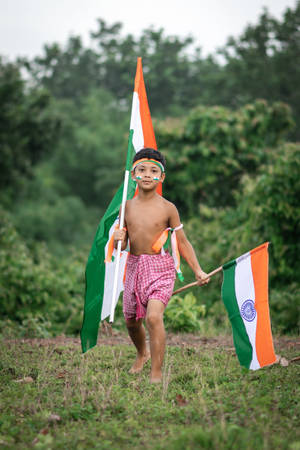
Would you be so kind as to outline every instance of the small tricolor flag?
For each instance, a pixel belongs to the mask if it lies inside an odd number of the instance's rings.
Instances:
[[[119,221],[119,211],[122,200],[123,185],[121,185],[110,204],[99,225],[96,234],[88,260],[86,268],[86,286],[83,325],[80,333],[81,337],[82,351],[84,352],[96,345],[98,334],[99,322],[109,316],[111,311],[113,284],[115,269],[115,265],[114,258],[108,257],[112,251],[111,247],[112,239],[112,235]],[[131,148],[136,152],[145,147],[149,147],[157,149],[146,92],[143,75],[141,58],[138,58],[132,106],[128,151],[126,166],[126,171],[130,171],[132,161]],[[123,281],[126,262],[128,252],[124,251],[121,256],[117,284],[117,299],[123,289]],[[135,195],[136,189],[135,182],[129,177],[127,199],[131,199]],[[158,188],[158,192],[161,193],[161,182]]]
[[[236,259],[227,263],[223,267],[223,272],[224,276],[222,288],[222,297],[229,316],[233,332],[233,338],[237,356],[241,365],[249,369],[256,370],[262,367],[272,364],[276,361],[271,330],[268,300],[268,243],[265,243]]]

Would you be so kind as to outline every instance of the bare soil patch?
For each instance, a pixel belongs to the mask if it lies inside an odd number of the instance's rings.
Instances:
[[[167,345],[181,347],[181,348],[188,347],[194,348],[198,347],[215,348],[222,348],[227,351],[235,352],[232,336],[225,335],[213,337],[206,337],[188,333],[177,333],[167,332]],[[105,325],[102,324],[98,339],[98,345],[107,345],[111,346],[118,345],[132,345],[131,341],[127,334],[118,330],[114,330],[107,322]],[[77,347],[81,345],[79,337],[67,337],[63,335],[46,339],[28,338],[13,340],[9,340],[10,343],[24,343],[42,346],[59,346],[64,345]],[[275,351],[291,349],[299,349],[299,355],[300,353],[300,337],[278,336],[274,338]]]

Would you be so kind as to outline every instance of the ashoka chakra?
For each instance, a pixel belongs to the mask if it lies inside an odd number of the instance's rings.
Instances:
[[[241,315],[246,321],[250,322],[254,320],[256,316],[256,312],[254,303],[252,300],[248,299],[242,305],[240,310],[241,314]]]

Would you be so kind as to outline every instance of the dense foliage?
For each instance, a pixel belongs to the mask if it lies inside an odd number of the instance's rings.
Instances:
[[[42,157],[51,151],[51,147],[55,144],[55,137],[58,126],[55,116],[51,115],[48,108],[50,100],[49,92],[41,89],[28,89],[16,64],[6,63],[0,58],[0,175],[0,181],[1,197],[2,201],[11,200],[11,196],[6,200],[4,194],[8,195],[21,188],[23,178],[31,174],[32,167],[38,163]]]
[[[169,120],[159,126],[159,139],[160,149],[166,154],[168,162],[168,175],[166,179],[165,188],[170,198],[180,209],[185,216],[194,215],[200,202],[210,206],[223,207],[235,205],[234,194],[240,187],[240,181],[244,174],[255,174],[268,159],[269,155],[291,128],[293,124],[290,111],[286,104],[278,103],[269,106],[265,101],[258,100],[235,111],[220,107],[198,107],[191,112],[186,121],[182,120],[178,128],[178,120]]]
[[[237,39],[230,39],[222,50],[223,60],[221,65],[217,56],[202,57],[200,49],[194,49],[193,37],[166,36],[163,30],[147,29],[138,37],[122,35],[122,24],[107,25],[103,20],[98,20],[98,30],[92,33],[93,48],[85,48],[79,35],[71,37],[64,47],[55,43],[44,48],[44,53],[30,61],[8,62],[0,58],[0,244],[0,310],[5,328],[7,318],[27,329],[34,328],[39,333],[77,333],[80,328],[84,286],[84,264],[99,220],[120,183],[125,162],[131,97],[137,55],[142,55],[145,79],[159,148],[167,157],[167,174],[163,194],[176,204],[201,263],[207,271],[243,253],[265,241],[270,241],[270,301],[272,322],[278,331],[299,331],[300,288],[299,283],[300,223],[299,200],[300,146],[296,141],[299,136],[300,113],[299,106],[299,42],[300,2],[293,9],[287,9],[281,21],[274,19],[267,11]],[[213,280],[207,288],[197,290],[182,303],[182,299],[175,298],[166,317],[168,325],[174,328],[196,329],[202,326],[197,312],[211,316],[217,325],[223,323],[224,312],[220,302],[220,283]],[[184,268],[186,281],[192,280],[191,270]]]
[[[35,249],[30,251],[13,226],[8,215],[0,209],[0,287],[0,313],[2,320],[7,318],[17,321],[18,325],[23,325],[22,329],[25,335],[30,333],[37,334],[37,330],[43,329],[42,336],[52,333],[59,334],[63,332],[71,334],[79,330],[81,323],[80,313],[84,288],[83,268],[84,264],[84,255],[74,252],[62,261],[52,257],[49,253],[45,245],[37,245]],[[0,324],[3,333],[8,324],[3,320]]]
[[[233,79],[235,95],[228,103],[233,106],[250,101],[254,98],[277,99],[287,103],[292,107],[298,126],[294,131],[293,136],[299,139],[300,93],[299,89],[300,67],[300,40],[299,36],[300,26],[300,4],[299,0],[295,4],[295,9],[287,8],[281,21],[271,16],[267,10],[261,15],[257,24],[248,26],[242,35],[235,39],[231,37],[222,52],[226,62],[226,74],[230,84]],[[228,93],[232,96],[232,86]]]
[[[236,206],[222,209],[200,205],[198,216],[191,218],[186,226],[186,232],[191,238],[192,242],[199,252],[199,256],[206,270],[212,270],[216,267],[242,254],[266,241],[270,241],[270,303],[272,322],[276,329],[282,331],[299,330],[300,318],[300,301],[299,278],[300,250],[299,245],[300,239],[300,211],[298,199],[300,194],[299,176],[300,150],[300,144],[282,144],[270,155],[268,164],[261,167],[256,176],[244,176],[241,185],[240,190],[236,192]],[[219,284],[212,282],[205,290],[205,301],[209,307],[220,298]],[[199,292],[199,299],[202,303],[204,292]]]
[[[174,295],[170,300],[168,304],[168,308],[165,310],[164,319],[166,326],[177,332],[193,332],[197,331],[202,327],[203,323],[201,317],[205,316],[206,309],[205,305],[201,305],[197,304],[197,300],[193,293],[189,292],[183,297],[178,296]]]
[[[219,61],[219,54],[204,58],[201,54],[201,49],[195,47],[194,37],[181,38],[177,36],[166,36],[163,30],[145,29],[139,37],[122,34],[122,23],[107,24],[104,20],[98,19],[98,29],[91,33],[91,48],[85,48],[79,36],[72,36],[64,47],[56,43],[44,47],[44,54],[25,64],[37,84],[48,89],[57,98],[72,99],[78,103],[92,90],[99,87],[110,92],[123,105],[129,105],[131,100],[132,82],[137,56],[143,56],[143,65],[147,80],[151,110],[155,116],[173,115],[177,116],[200,104],[209,105],[221,105],[235,108],[253,101],[257,98],[263,98],[269,101],[283,101],[291,106],[298,126],[300,122],[300,91],[299,87],[300,69],[300,41],[299,37],[300,19],[300,2],[297,1],[294,8],[287,8],[282,19],[276,19],[266,9],[261,15],[257,24],[249,25],[238,38],[229,38],[226,45],[219,52],[222,58],[222,65]],[[294,131],[294,137],[299,137],[299,125]]]

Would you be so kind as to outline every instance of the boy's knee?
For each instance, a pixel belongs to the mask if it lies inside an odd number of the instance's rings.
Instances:
[[[133,331],[138,330],[141,326],[142,324],[140,320],[137,321],[136,319],[131,319],[126,321],[126,325],[128,330]]]
[[[153,328],[159,324],[160,324],[162,320],[162,316],[160,313],[154,312],[150,312],[146,317],[146,324],[148,328]]]

